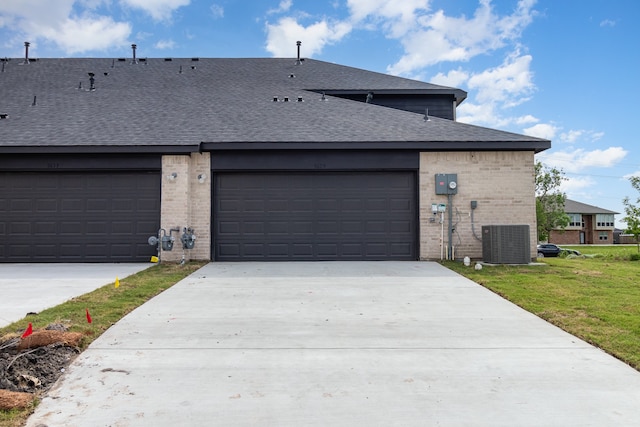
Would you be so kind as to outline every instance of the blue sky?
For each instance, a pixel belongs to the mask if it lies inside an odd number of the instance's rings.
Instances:
[[[629,185],[628,176],[640,174],[640,155],[635,127],[638,122],[636,102],[640,102],[640,3],[636,0],[454,0],[59,0],[1,0],[0,5],[0,57],[23,57],[25,41],[31,41],[31,57],[129,57],[132,43],[138,44],[138,57],[295,57],[297,40],[302,40],[301,56],[462,88],[470,94],[458,110],[458,121],[552,139],[552,148],[536,157],[547,165],[562,168],[567,179],[562,188],[571,199],[623,213],[622,198],[629,196],[634,200],[640,195]],[[616,216],[618,226],[623,226],[622,214]]]

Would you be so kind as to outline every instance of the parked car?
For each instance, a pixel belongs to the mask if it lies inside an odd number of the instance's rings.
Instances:
[[[557,245],[551,244],[539,244],[541,245],[537,245],[537,256],[538,258],[549,257],[556,257],[560,254],[561,250]]]
[[[576,250],[563,248],[554,244],[541,244],[537,246],[537,257],[541,258],[546,257],[557,257],[560,253],[569,254],[580,255],[581,253]]]

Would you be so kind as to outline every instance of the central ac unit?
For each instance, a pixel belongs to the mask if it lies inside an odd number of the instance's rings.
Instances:
[[[528,264],[531,260],[531,254],[529,225],[486,225],[482,227],[482,239],[483,261],[487,263],[500,264]]]

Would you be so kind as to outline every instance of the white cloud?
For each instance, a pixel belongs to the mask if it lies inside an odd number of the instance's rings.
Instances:
[[[581,139],[585,139],[593,142],[600,140],[604,136],[604,132],[597,132],[589,130],[572,130],[560,134],[560,141],[566,142],[573,143]]]
[[[560,138],[561,141],[568,142],[574,142],[584,134],[584,130],[569,130],[571,131],[565,133],[561,133]]]
[[[515,118],[514,122],[519,125],[523,125],[528,124],[535,123],[539,122],[539,119],[531,115],[527,115]]]
[[[541,153],[537,156],[544,163],[550,166],[560,168],[568,172],[577,172],[592,167],[605,168],[614,166],[624,159],[628,152],[621,147],[610,147],[603,150],[598,149],[590,151],[579,149],[571,151],[557,151],[549,154],[545,153]]]
[[[501,117],[496,110],[496,104],[492,103],[486,104],[473,104],[475,103],[465,101],[462,105],[457,108],[457,121],[470,124],[489,126],[499,128],[508,126],[512,121],[513,119]]]
[[[38,41],[45,41],[55,44],[68,55],[91,51],[102,51],[126,45],[132,30],[130,23],[114,21],[110,16],[99,16],[86,9],[83,13],[74,13],[75,0],[50,0],[44,5],[40,0],[3,0],[0,6],[0,12],[3,16],[3,23],[14,26],[20,30],[16,37],[21,37],[32,42],[33,54],[37,54]],[[101,3],[96,0],[84,4],[94,7]]]
[[[616,20],[606,19],[600,22],[600,27],[612,27],[616,26]]]
[[[482,103],[487,103],[500,102],[506,107],[515,106],[527,100],[527,96],[533,92],[535,87],[532,81],[532,73],[530,70],[530,65],[533,58],[529,55],[520,56],[518,51],[509,55],[501,65],[497,67],[488,69],[480,73],[474,75],[469,79],[468,87],[477,91],[476,100]]]
[[[282,0],[279,4],[277,8],[268,10],[266,14],[274,14],[287,12],[291,7],[292,5],[292,0]]]
[[[42,36],[55,41],[57,45],[70,55],[82,52],[98,50],[106,50],[115,46],[123,46],[127,44],[127,39],[131,32],[131,26],[127,23],[119,23],[115,22],[109,17],[101,17],[97,18],[87,18],[67,19],[64,24],[56,28],[42,28]]]
[[[430,79],[429,80],[431,83],[441,85],[453,87],[460,87],[468,81],[469,77],[469,73],[458,68],[457,70],[450,70],[447,74],[439,73]]]
[[[157,49],[163,50],[167,49],[171,49],[175,48],[176,44],[173,40],[160,40],[153,46]]]
[[[381,24],[390,38],[401,38],[417,25],[419,11],[428,11],[430,0],[404,0],[400,2],[396,0],[348,0],[347,4],[351,14],[351,19],[353,23],[360,23],[366,27],[373,24]]]
[[[557,127],[550,124],[540,123],[528,128],[523,129],[524,134],[535,137],[552,140],[559,129]]]
[[[221,6],[217,4],[213,4],[210,6],[210,10],[213,17],[215,19],[223,18],[224,16],[224,8]]]
[[[326,45],[331,44],[339,40],[351,31],[350,25],[344,22],[338,22],[334,23],[324,20],[318,21],[306,27],[298,23],[296,19],[289,17],[281,18],[276,24],[271,24],[267,23],[267,39],[266,50],[276,57],[294,57],[296,52],[296,47],[293,42],[298,40],[303,41],[302,51],[306,57],[311,57],[314,55],[319,54]]]
[[[169,20],[174,11],[179,8],[190,4],[190,0],[120,0],[120,2],[134,8],[143,10],[150,15],[153,19],[158,21]]]
[[[517,40],[524,29],[532,20],[535,13],[532,8],[536,0],[520,0],[513,14],[501,17],[493,13],[490,0],[480,0],[480,4],[473,17],[469,19],[465,17],[450,17],[445,15],[443,10],[439,10],[434,13],[416,16],[417,27],[410,26],[405,28],[405,33],[397,30],[391,31],[389,37],[400,39],[405,51],[403,57],[387,69],[393,74],[405,75],[417,69],[447,61],[467,61],[475,56],[504,47],[508,41]]]
[[[560,186],[560,190],[568,195],[570,199],[573,198],[578,198],[574,196],[579,194],[581,190],[592,188],[598,183],[595,180],[589,177],[582,177],[578,178],[574,177],[567,177],[567,180],[563,181]]]
[[[15,38],[32,41],[32,55],[37,55],[38,45],[44,42],[55,45],[67,55],[96,51],[102,51],[127,46],[132,33],[132,23],[117,21],[111,16],[97,14],[97,8],[104,5],[109,6],[112,0],[49,0],[45,3],[41,0],[1,0],[0,5],[0,26],[11,26],[17,29]],[[176,9],[189,4],[191,0],[118,0],[120,4],[133,8],[143,10],[157,20],[168,20]],[[170,48],[166,41],[160,41],[157,46],[161,48]]]

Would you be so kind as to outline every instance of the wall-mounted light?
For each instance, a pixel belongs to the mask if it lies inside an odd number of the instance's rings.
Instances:
[[[202,184],[203,183],[206,181],[207,175],[203,173],[197,176],[198,182]]]
[[[176,174],[178,173],[174,172],[172,173],[167,175],[166,178],[171,181],[175,181],[176,180],[178,175]]]

